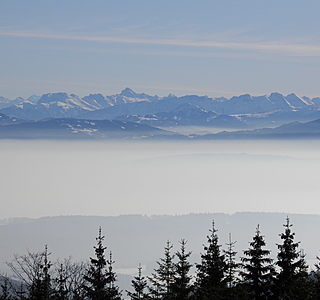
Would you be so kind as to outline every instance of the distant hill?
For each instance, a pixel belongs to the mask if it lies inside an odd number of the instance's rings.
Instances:
[[[4,114],[2,118],[9,120],[12,120],[11,125],[8,120],[9,125],[0,125],[0,138],[4,139],[8,138],[21,139],[111,139],[115,138],[120,139],[124,139],[128,138],[133,139],[156,137],[174,137],[179,138],[180,134],[175,134],[164,130],[152,127],[148,125],[116,120],[91,120],[67,118],[51,119],[14,124],[13,118],[5,117]],[[1,121],[1,114],[0,116],[0,123]]]
[[[155,261],[162,257],[164,246],[168,238],[175,246],[176,250],[179,246],[178,242],[182,237],[188,240],[187,248],[193,251],[192,260],[199,261],[199,255],[203,248],[213,220],[214,220],[222,248],[226,248],[225,244],[229,238],[229,233],[232,233],[232,239],[237,241],[235,249],[240,257],[243,251],[247,248],[255,232],[255,228],[259,223],[262,234],[266,237],[267,247],[273,251],[271,256],[275,258],[277,249],[276,244],[280,242],[279,233],[283,232],[283,225],[286,221],[287,213],[261,213],[246,212],[229,215],[220,213],[192,214],[176,216],[162,215],[157,216],[125,215],[114,217],[90,216],[65,216],[47,217],[36,219],[12,219],[0,221],[0,235],[1,241],[0,262],[11,260],[13,253],[25,254],[27,248],[31,251],[41,251],[46,243],[53,257],[67,257],[71,255],[75,260],[86,259],[92,256],[99,226],[102,226],[103,233],[106,237],[105,244],[113,253],[116,261],[115,267],[119,269],[133,269],[140,263],[147,266],[147,272],[152,271]],[[292,229],[296,234],[296,240],[301,242],[301,246],[306,254],[309,261],[313,261],[320,251],[320,240],[314,238],[316,231],[320,226],[320,215],[310,215],[290,214],[290,219],[293,225]]]
[[[251,130],[228,132],[226,131],[215,134],[207,134],[202,136],[198,136],[195,138],[204,139],[320,139],[320,119],[304,123],[296,122],[289,123],[275,128],[266,128]]]
[[[26,120],[19,119],[14,117],[9,117],[5,115],[0,113],[0,125],[6,125],[15,124],[19,123],[26,122]]]
[[[201,140],[248,139],[320,139],[320,119],[304,123],[294,122],[274,128],[266,128],[251,130],[229,131],[224,131],[213,134],[181,134],[165,130],[145,124],[138,116],[127,118],[123,120],[95,120],[68,118],[47,119],[36,121],[27,121],[0,114],[0,139],[83,139],[89,140],[114,139],[142,139]],[[240,127],[237,118],[225,115],[214,115],[211,122],[216,122],[218,128],[220,123],[231,124]],[[149,115],[147,123],[159,122],[159,118],[155,115]],[[198,116],[202,119],[202,111]]]

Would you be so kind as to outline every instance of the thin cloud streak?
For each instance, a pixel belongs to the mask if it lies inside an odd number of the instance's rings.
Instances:
[[[291,44],[277,42],[263,43],[254,43],[250,42],[246,43],[230,42],[222,42],[191,40],[167,39],[150,39],[117,37],[99,36],[74,36],[68,35],[46,34],[23,32],[0,32],[0,36],[16,37],[31,38],[52,39],[83,41],[93,42],[110,43],[137,44],[167,46],[197,47],[200,48],[215,48],[240,51],[257,51],[278,53],[296,56],[309,56],[320,57],[320,45],[313,45]]]

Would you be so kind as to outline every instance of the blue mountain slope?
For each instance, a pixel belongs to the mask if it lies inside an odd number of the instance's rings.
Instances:
[[[133,123],[132,122],[105,120],[83,120],[68,118],[62,118],[58,119],[52,119],[9,125],[0,126],[0,138],[31,139],[110,139],[115,138],[119,139],[134,138],[147,138],[157,136],[179,136],[170,132],[146,125]]]
[[[24,120],[13,117],[6,116],[5,114],[0,113],[0,125],[5,125],[21,123],[22,122],[26,122],[26,120]]]
[[[275,128],[266,128],[260,129],[230,132],[226,131],[215,134],[209,134],[196,138],[205,139],[320,139],[320,119],[304,123],[296,122],[289,123]]]

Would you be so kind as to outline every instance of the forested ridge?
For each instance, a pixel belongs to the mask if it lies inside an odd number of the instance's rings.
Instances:
[[[28,252],[24,255],[15,254],[12,260],[6,263],[12,272],[1,276],[1,292],[0,299],[20,300],[68,300],[133,299],[196,300],[219,299],[320,299],[320,260],[317,256],[318,263],[309,267],[305,259],[305,254],[300,248],[300,242],[295,241],[295,237],[289,217],[287,218],[277,246],[278,251],[276,257],[271,257],[259,225],[256,227],[254,235],[247,248],[240,253],[240,260],[236,258],[236,244],[231,235],[228,243],[223,247],[219,243],[218,232],[213,221],[198,263],[192,264],[189,260],[191,252],[185,239],[179,240],[179,250],[173,251],[171,240],[166,242],[163,255],[157,262],[157,266],[150,276],[142,276],[142,265],[138,265],[138,273],[132,280],[132,285],[130,290],[121,291],[117,283],[117,275],[114,268],[113,254],[105,247],[101,226],[99,230],[93,255],[88,262],[74,262],[69,258],[52,262],[47,245],[42,252]],[[194,266],[195,272],[190,269]]]

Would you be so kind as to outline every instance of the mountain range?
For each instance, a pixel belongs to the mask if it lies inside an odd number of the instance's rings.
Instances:
[[[170,136],[182,137],[158,128],[169,130],[183,126],[192,126],[212,128],[231,131],[240,130],[239,133],[222,132],[216,135],[208,134],[203,138],[254,138],[259,137],[268,138],[274,136],[281,137],[299,132],[299,137],[318,138],[318,122],[309,124],[309,122],[320,119],[320,98],[300,97],[292,93],[286,96],[277,93],[261,96],[252,96],[247,94],[230,98],[211,98],[207,96],[188,95],[180,97],[170,94],[166,97],[152,96],[142,93],[138,94],[126,87],[120,94],[108,96],[100,94],[91,94],[82,98],[74,94],[60,93],[48,93],[41,96],[32,95],[28,99],[18,98],[13,101],[0,96],[0,138],[36,138],[36,136],[54,138],[100,138],[123,137],[127,138],[138,137]],[[295,123],[283,128],[284,124]],[[305,133],[306,128],[312,132]],[[138,135],[131,133],[140,131]],[[300,125],[305,122],[309,125]],[[260,130],[265,127],[270,129]]]

